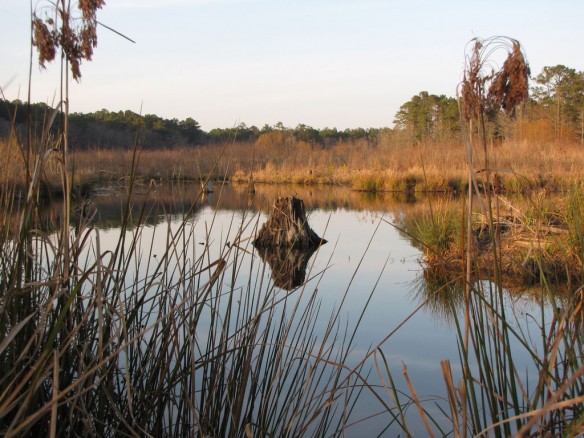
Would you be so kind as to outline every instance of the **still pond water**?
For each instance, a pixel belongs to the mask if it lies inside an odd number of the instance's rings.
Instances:
[[[264,223],[276,197],[293,195],[303,200],[307,210],[309,224],[316,233],[329,241],[308,259],[305,290],[317,291],[321,306],[318,327],[324,330],[333,311],[339,308],[346,293],[340,316],[344,324],[353,327],[363,315],[347,365],[356,364],[366,356],[367,352],[379,346],[388,360],[398,388],[409,394],[402,372],[404,364],[419,396],[424,399],[442,398],[446,394],[439,361],[446,359],[451,360],[455,383],[460,375],[456,331],[447,311],[435,302],[423,305],[426,298],[421,251],[412,245],[411,241],[393,225],[402,217],[428,207],[431,203],[445,201],[434,199],[397,199],[390,194],[373,196],[342,188],[283,186],[257,186],[255,197],[249,198],[245,187],[215,186],[213,192],[196,203],[193,217],[194,232],[191,236],[199,247],[208,247],[211,254],[217,254],[235,241],[237,229],[243,220],[253,225],[244,230],[242,237],[252,238],[258,226]],[[147,190],[137,196],[136,213],[141,202],[146,202],[147,224],[142,230],[142,237],[148,244],[148,257],[156,258],[164,252],[169,230],[177,230],[198,194],[199,187],[187,186]],[[105,191],[93,198],[98,211],[94,224],[99,228],[102,250],[112,249],[119,239],[122,196]],[[349,435],[374,436],[380,433],[394,437],[400,430],[384,430],[388,419],[381,415],[350,428]],[[527,324],[530,312],[537,312],[538,306],[527,296],[515,295],[509,299],[521,324]],[[363,418],[384,410],[377,401],[365,395],[356,406],[354,418]],[[411,419],[409,425],[418,437],[426,434],[414,406],[407,412]],[[236,282],[247,283],[246,270],[242,268]],[[365,369],[372,368],[371,380],[377,380],[374,363],[370,360]],[[436,404],[432,401],[425,404],[430,412],[437,414]],[[266,275],[269,281],[274,281],[271,266],[266,265]],[[250,255],[258,263],[266,263],[255,253]],[[518,353],[516,360],[525,359]]]

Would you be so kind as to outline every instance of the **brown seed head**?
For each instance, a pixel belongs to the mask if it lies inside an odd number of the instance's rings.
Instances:
[[[83,18],[86,21],[94,21],[97,10],[102,8],[105,4],[105,0],[79,0],[78,3],[79,10],[82,12]]]
[[[518,41],[503,37],[495,37],[483,41],[475,39],[467,64],[462,82],[459,87],[459,95],[462,100],[462,118],[467,121],[478,117],[485,109],[496,110],[502,109],[509,114],[512,114],[516,106],[528,98],[528,80],[530,71]],[[502,48],[507,49],[507,57],[501,69],[497,71],[489,67],[489,58],[493,53]]]
[[[496,105],[500,107],[508,114],[513,114],[516,106],[528,98],[528,80],[530,73],[529,67],[521,51],[519,43],[514,41],[512,50],[505,61],[502,69],[496,73],[491,83],[488,94],[488,99]]]
[[[481,50],[483,46],[481,41],[476,39],[464,74],[464,78],[461,84],[461,88],[460,93],[463,101],[462,110],[462,115],[465,120],[469,120],[477,117],[481,110],[481,92],[483,84],[483,79],[481,76]]]
[[[54,32],[50,30],[45,22],[34,15],[32,23],[33,27],[33,44],[37,49],[39,57],[39,63],[41,67],[45,68],[45,63],[54,60],[56,53],[57,43]]]
[[[58,46],[70,64],[73,78],[78,81],[81,76],[80,67],[82,60],[92,60],[93,50],[97,45],[97,34],[96,29],[97,25],[96,12],[105,5],[105,0],[78,0],[78,9],[81,13],[81,18],[74,18],[68,7],[62,7],[60,2],[50,3],[59,20],[54,20],[48,16],[43,19],[34,14],[32,22],[33,28],[33,44],[39,52],[39,64],[44,68],[45,62],[54,60]]]

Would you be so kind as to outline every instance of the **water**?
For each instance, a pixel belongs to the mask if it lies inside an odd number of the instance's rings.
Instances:
[[[399,217],[427,207],[432,200],[418,201],[394,199],[391,195],[375,196],[352,192],[344,188],[314,187],[258,186],[256,196],[250,199],[243,187],[216,187],[187,214],[198,193],[198,187],[186,185],[182,187],[160,187],[155,192],[145,188],[138,196],[134,205],[134,217],[138,216],[142,205],[147,213],[146,226],[140,229],[141,239],[137,254],[155,264],[165,252],[169,233],[176,235],[184,220],[188,220],[187,234],[180,237],[187,243],[193,260],[205,248],[209,248],[209,261],[216,260],[238,241],[237,231],[242,223],[247,225],[239,239],[242,246],[253,237],[257,226],[264,223],[276,196],[293,195],[304,200],[309,216],[309,224],[317,234],[329,241],[308,259],[305,277],[309,281],[301,290],[312,292],[317,289],[320,308],[316,337],[322,336],[330,316],[340,308],[340,321],[350,329],[360,322],[354,336],[354,342],[346,363],[350,368],[366,360],[365,369],[371,370],[369,382],[376,386],[382,383],[377,375],[377,366],[381,367],[381,378],[387,380],[379,354],[373,356],[370,352],[380,348],[387,359],[398,390],[411,394],[401,372],[405,367],[419,397],[424,400],[438,400],[424,403],[431,414],[439,415],[436,403],[447,409],[444,400],[445,392],[440,363],[444,358],[451,361],[456,384],[460,376],[455,327],[446,310],[435,304],[423,305],[427,295],[421,292],[423,284],[422,253],[394,225]],[[97,210],[95,224],[99,230],[101,251],[113,250],[120,237],[119,219],[125,198],[118,192],[102,192],[93,197]],[[398,428],[384,429],[390,419],[378,400],[366,393],[359,400],[353,413],[355,419],[374,417],[349,428],[350,435],[370,436],[383,432],[392,436],[400,432]],[[242,266],[236,280],[238,289],[248,283],[250,271],[265,275],[266,282],[273,281],[273,272],[257,253],[242,254]],[[425,430],[413,405],[407,411],[411,432],[425,436]],[[536,304],[527,299],[516,299],[524,316],[537,310]],[[389,405],[392,400],[380,386],[377,391]],[[142,262],[138,267],[145,276],[149,268]],[[220,281],[231,282],[231,277],[225,276]],[[135,233],[138,229],[130,227],[127,233]],[[169,268],[169,275],[180,275]]]

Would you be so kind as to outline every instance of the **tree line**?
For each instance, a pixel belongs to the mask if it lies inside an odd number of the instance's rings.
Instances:
[[[222,144],[228,141],[250,143],[263,142],[273,143],[299,142],[326,148],[341,142],[366,142],[374,147],[381,138],[391,138],[394,143],[413,144],[424,142],[443,142],[460,141],[460,120],[457,100],[452,97],[431,94],[423,90],[401,106],[395,116],[393,128],[360,128],[340,130],[333,128],[319,129],[303,124],[288,128],[279,122],[272,126],[267,124],[260,128],[242,123],[235,127],[213,129],[208,132],[203,131],[197,121],[189,117],[183,120],[167,119],[151,114],[142,115],[128,110],[115,112],[104,109],[91,113],[72,113],[69,117],[70,144],[79,150],[95,148],[124,149],[134,146],[136,138],[145,149],[171,148],[184,146]],[[492,140],[504,140],[520,136],[534,136],[533,140],[578,141],[584,143],[584,73],[562,65],[543,67],[541,73],[532,78],[531,98],[513,119],[500,112],[488,113],[486,121]],[[0,134],[6,135],[11,126],[24,126],[27,119],[33,121],[32,126],[40,133],[53,108],[41,103],[27,105],[19,101],[0,100]],[[62,121],[58,113],[53,125],[56,129]]]
[[[508,116],[501,111],[487,111],[485,122],[492,141],[514,139],[549,141],[576,141],[584,144],[584,73],[562,65],[544,67],[540,73],[532,78],[529,101],[512,116]],[[460,122],[457,100],[451,97],[433,95],[423,91],[401,106],[394,120],[395,129],[411,143],[434,141],[439,142],[460,138]]]
[[[260,128],[243,123],[229,128],[216,128],[206,132],[202,130],[198,122],[190,117],[183,120],[167,119],[151,114],[141,115],[129,110],[114,112],[103,109],[92,113],[70,113],[69,118],[69,139],[71,144],[82,150],[96,147],[114,149],[131,147],[134,143],[137,134],[141,145],[148,149],[165,148],[194,145],[222,144],[228,141],[249,142],[256,142],[263,136],[277,136],[282,134],[295,140],[328,146],[342,140],[358,141],[363,140],[374,142],[381,131],[390,132],[391,128],[360,128],[340,130],[333,128],[317,129],[302,123],[293,128],[286,127],[280,121],[273,126],[267,124]],[[18,100],[12,102],[0,99],[0,132],[6,135],[12,122],[17,126],[23,126],[28,118],[33,121],[33,125],[40,135],[44,120],[48,120],[53,109],[44,103],[34,103],[29,106]],[[61,122],[61,114],[57,114],[53,124],[53,129],[57,128]]]

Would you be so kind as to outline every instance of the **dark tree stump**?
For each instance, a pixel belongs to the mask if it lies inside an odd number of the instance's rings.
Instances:
[[[258,233],[254,242],[254,246],[261,249],[266,248],[291,248],[309,251],[317,248],[326,241],[318,236],[308,225],[304,203],[301,199],[290,196],[288,197],[278,197],[274,203],[273,209],[267,221],[261,228]]]

